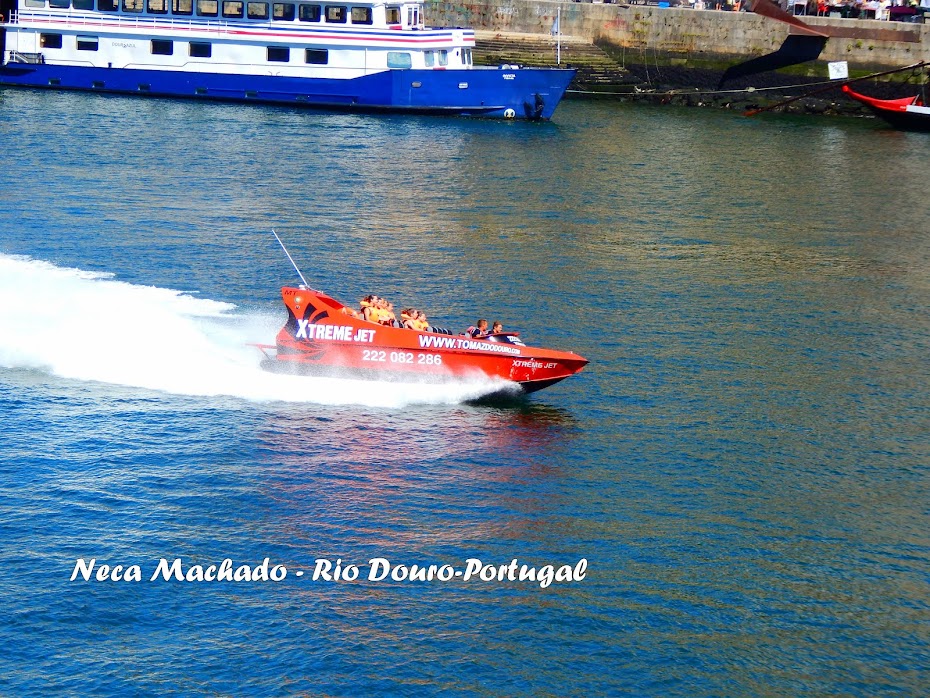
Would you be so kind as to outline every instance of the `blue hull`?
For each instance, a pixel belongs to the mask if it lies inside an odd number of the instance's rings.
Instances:
[[[363,111],[381,111],[546,120],[550,118],[575,74],[575,70],[539,68],[477,68],[465,71],[421,70],[394,70],[347,80],[126,69],[113,69],[25,63],[7,63],[0,70],[0,85],[79,90],[164,97],[256,102]]]

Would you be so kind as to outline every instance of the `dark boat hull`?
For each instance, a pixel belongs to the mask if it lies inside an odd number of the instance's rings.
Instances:
[[[930,110],[918,96],[889,100],[884,100],[870,97],[854,91],[847,84],[841,88],[849,97],[864,104],[877,116],[896,129],[913,131],[930,132]]]

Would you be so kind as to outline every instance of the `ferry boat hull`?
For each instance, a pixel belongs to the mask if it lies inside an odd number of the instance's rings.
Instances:
[[[574,70],[519,68],[473,68],[466,72],[419,70],[388,71],[349,79],[299,78],[281,76],[177,72],[139,69],[99,68],[27,63],[7,63],[0,68],[0,85],[191,99],[263,103],[342,110],[395,112],[540,120],[550,120],[574,75]]]
[[[421,331],[380,325],[350,316],[342,304],[320,292],[305,288],[283,287],[282,297],[288,310],[288,320],[277,336],[275,345],[257,345],[266,355],[262,368],[276,372],[306,375],[319,375],[418,382],[458,381],[479,378],[499,378],[517,385],[522,392],[530,393],[549,386],[581,371],[588,361],[575,353],[524,346],[514,334],[493,335],[486,339],[475,339],[462,335],[451,335],[444,331]]]

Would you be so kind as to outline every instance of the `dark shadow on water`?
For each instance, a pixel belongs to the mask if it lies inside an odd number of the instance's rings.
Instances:
[[[518,407],[532,404],[530,396],[521,391],[508,389],[498,391],[474,399],[465,401],[465,404],[478,407]]]

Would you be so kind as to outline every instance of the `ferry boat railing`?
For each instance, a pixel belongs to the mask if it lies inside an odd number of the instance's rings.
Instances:
[[[215,20],[199,18],[181,18],[173,16],[129,16],[120,14],[90,15],[70,11],[59,13],[26,11],[11,11],[9,24],[18,24],[32,20],[42,22],[64,18],[70,25],[123,29],[183,29],[188,31],[200,29],[230,33],[230,22],[223,20]]]
[[[9,57],[8,62],[11,63],[34,64],[44,64],[45,62],[44,55],[40,53],[29,53],[12,50],[8,52]]]
[[[173,15],[128,15],[120,13],[98,12],[91,14],[76,12],[70,7],[66,10],[52,11],[37,9],[15,9],[10,11],[7,24],[45,23],[64,20],[74,26],[91,26],[102,29],[178,29],[189,31],[200,29],[227,34],[234,30],[249,29],[270,29],[275,25],[267,21],[256,21],[230,22],[224,19],[212,19],[200,17],[180,17]],[[440,31],[447,31],[443,28],[434,28]],[[326,27],[332,30],[336,27]]]

